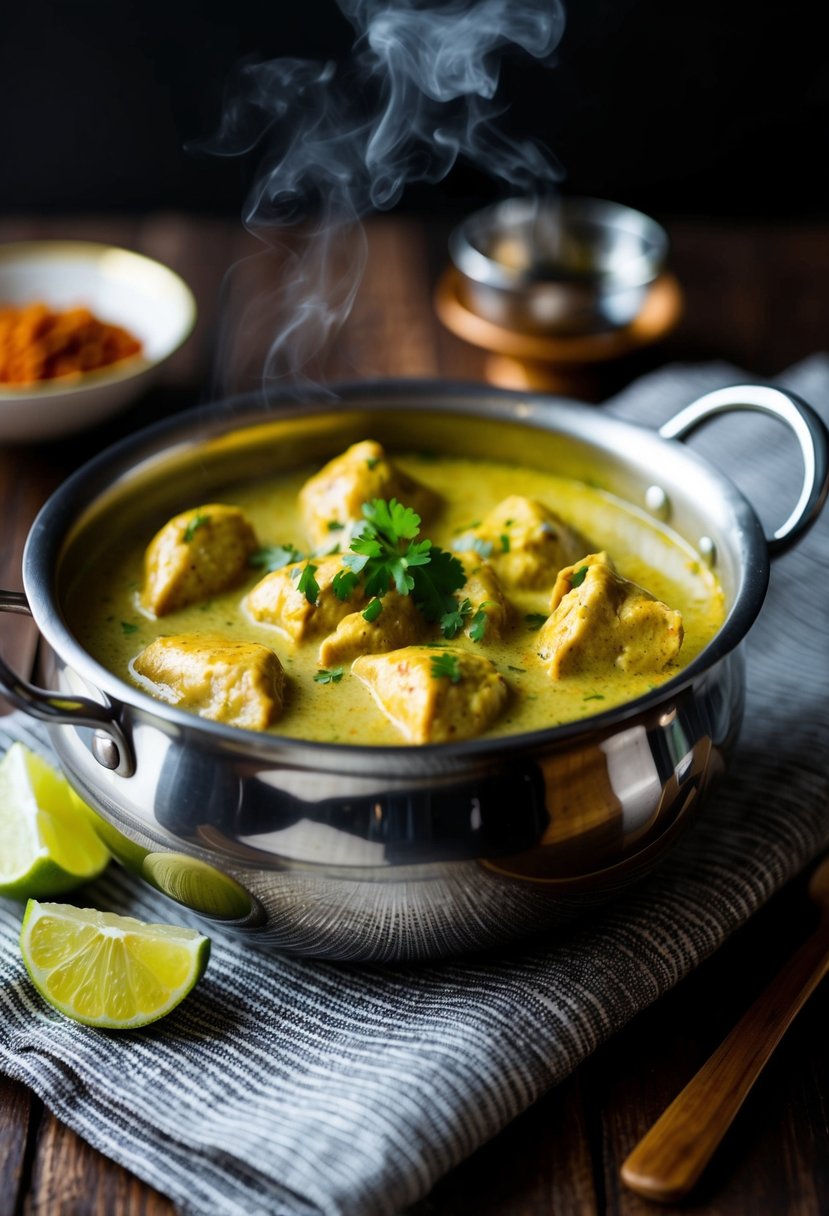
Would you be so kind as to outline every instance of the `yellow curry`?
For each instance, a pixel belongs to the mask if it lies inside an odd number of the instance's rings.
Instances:
[[[171,520],[120,541],[94,562],[72,594],[69,610],[78,639],[105,667],[163,701],[233,726],[328,742],[359,744],[432,743],[529,731],[581,719],[629,700],[670,679],[702,650],[723,623],[724,599],[718,582],[692,549],[666,527],[597,487],[515,464],[450,456],[387,453],[378,443],[365,439],[324,465],[225,488],[215,502],[189,503]]]

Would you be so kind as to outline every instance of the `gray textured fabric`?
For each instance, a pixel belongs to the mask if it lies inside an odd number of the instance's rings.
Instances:
[[[96,1147],[172,1197],[184,1212],[227,1216],[319,1213],[352,1216],[399,1212],[574,1067],[594,1048],[711,953],[783,883],[829,842],[829,627],[826,608],[829,567],[829,527],[824,518],[797,549],[775,563],[768,600],[747,644],[749,689],[745,728],[729,775],[703,816],[653,878],[600,915],[538,945],[492,959],[405,967],[346,967],[248,951],[216,935],[208,973],[196,992],[168,1019],[144,1031],[115,1036],[74,1025],[46,1009],[28,984],[16,945],[21,908],[0,899],[0,1068],[34,1088],[56,1115]],[[744,416],[717,424],[693,442],[739,480],[770,524],[782,520],[789,506],[783,486],[797,484],[796,460],[780,440],[780,428]],[[640,382],[612,403],[623,416],[656,425],[701,391],[744,378],[728,366],[671,367]],[[151,919],[171,920],[171,906],[113,867],[82,895],[86,903]],[[829,418],[829,359],[816,356],[781,378]],[[16,716],[0,721],[0,747],[16,736],[45,752],[44,740]]]

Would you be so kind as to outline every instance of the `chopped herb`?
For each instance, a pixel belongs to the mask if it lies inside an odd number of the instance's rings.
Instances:
[[[529,629],[533,631],[538,631],[545,623],[548,618],[543,613],[530,613],[525,615],[524,619]]]
[[[197,530],[207,524],[211,517],[198,511],[188,523],[183,534],[183,541],[189,544],[192,540]]]
[[[306,599],[311,605],[315,605],[319,596],[320,588],[315,578],[318,567],[309,562],[303,569],[297,585],[297,588],[300,593],[304,594]]]
[[[380,598],[373,598],[362,613],[363,618],[369,623],[373,623],[378,618],[382,611],[382,602]]]
[[[469,635],[470,639],[474,642],[479,643],[483,641],[488,623],[488,616],[484,609],[490,605],[491,601],[483,601],[478,608],[470,622]]]
[[[366,463],[369,470],[374,470],[380,461],[380,457],[370,457],[366,459]]]
[[[593,693],[583,697],[583,701],[600,700],[604,700],[605,698],[603,694]]]
[[[332,589],[336,597],[341,601],[347,601],[360,581],[358,574],[350,570],[340,570],[334,576],[332,583]]]
[[[343,523],[335,519],[332,519],[327,522],[327,530],[331,532],[343,530],[345,526]]]
[[[448,653],[431,656],[431,678],[448,678],[452,684],[460,683],[462,677],[457,655]]]
[[[589,569],[588,565],[583,565],[573,573],[570,579],[570,585],[571,589],[579,587],[584,581]]]
[[[456,607],[443,615],[440,620],[440,626],[444,637],[451,640],[463,629],[466,618],[472,614],[473,607],[469,599],[465,598]]]
[[[518,673],[524,674],[526,669],[512,665],[508,665],[508,670]]]
[[[512,519],[508,519],[504,521],[504,526],[506,527],[510,527],[514,524],[514,520]]]
[[[342,679],[345,671],[341,665],[332,669],[322,668],[317,671],[313,677],[314,681],[321,684],[339,683]]]
[[[502,552],[506,553],[510,552],[510,537],[505,533],[500,534],[500,539]]]
[[[121,628],[124,635],[130,635],[136,633],[140,627],[137,624],[125,621],[120,621]]]
[[[247,561],[249,565],[256,568],[262,568],[269,572],[277,570],[302,559],[303,556],[291,543],[282,545],[267,546],[259,549],[252,553]]]
[[[400,595],[411,595],[418,610],[430,621],[439,621],[443,615],[455,610],[454,592],[464,584],[466,577],[463,567],[458,559],[434,545],[428,539],[418,540],[421,520],[418,513],[395,500],[375,499],[362,505],[363,523],[351,538],[350,551],[343,556],[343,564],[352,574],[361,576],[366,595],[380,599],[394,586]]]

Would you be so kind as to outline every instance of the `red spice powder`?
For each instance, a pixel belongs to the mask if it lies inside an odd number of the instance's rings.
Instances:
[[[109,365],[139,353],[142,348],[141,342],[125,329],[101,321],[87,308],[78,307],[62,311],[54,311],[40,301],[23,306],[0,306],[0,384],[26,385],[59,377],[77,377],[86,372]]]

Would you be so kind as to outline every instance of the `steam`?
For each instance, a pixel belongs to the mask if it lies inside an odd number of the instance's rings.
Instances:
[[[259,296],[237,321],[236,334],[267,325],[272,326],[264,370],[265,381],[321,379],[320,358],[347,318],[362,276],[367,248],[359,219],[371,211],[393,208],[409,183],[441,181],[461,157],[520,193],[547,190],[562,174],[551,154],[535,141],[511,139],[498,124],[504,108],[496,98],[504,53],[517,48],[539,60],[549,60],[564,31],[562,0],[455,0],[431,6],[418,0],[336,0],[355,30],[356,39],[349,62],[340,65],[290,58],[243,66],[231,87],[218,133],[202,147],[223,157],[259,152],[259,165],[243,211],[244,225],[271,249],[270,261],[278,264],[277,286],[265,307]],[[226,343],[218,355],[226,364],[238,361]],[[280,238],[285,228],[292,228],[290,244]]]

